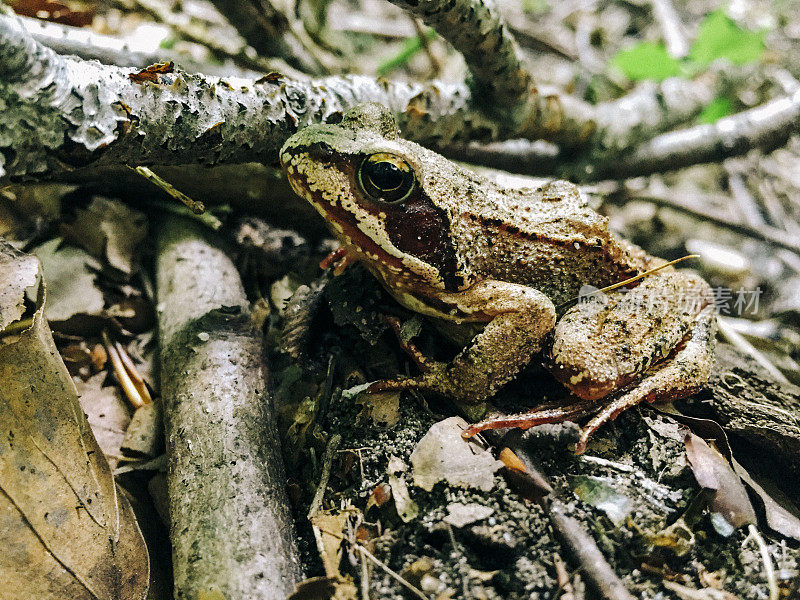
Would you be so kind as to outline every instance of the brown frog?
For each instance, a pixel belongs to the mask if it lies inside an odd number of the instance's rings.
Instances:
[[[322,263],[339,271],[352,262],[363,262],[400,304],[423,315],[452,322],[486,324],[450,363],[431,362],[412,350],[422,371],[417,377],[373,383],[372,390],[431,389],[469,406],[492,396],[538,354],[552,374],[579,398],[572,406],[540,407],[522,415],[493,417],[470,427],[466,435],[496,427],[524,427],[594,415],[584,428],[576,450],[582,452],[592,431],[638,402],[677,399],[696,392],[707,382],[713,361],[715,318],[712,293],[707,283],[698,276],[666,266],[633,282],[631,290],[593,294],[558,318],[556,307],[578,296],[585,284],[601,288],[622,282],[666,264],[610,232],[607,219],[590,209],[576,186],[559,180],[535,190],[504,188],[416,144],[401,138],[393,116],[379,104],[364,104],[345,113],[340,123],[309,126],[291,137],[281,150],[280,160],[293,189],[315,207],[341,242],[341,248]]]

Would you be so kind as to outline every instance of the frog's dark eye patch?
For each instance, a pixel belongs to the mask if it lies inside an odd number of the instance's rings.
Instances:
[[[416,179],[413,169],[406,161],[399,157],[388,153],[376,153],[365,158],[358,169],[358,182],[361,189],[366,195],[374,199],[394,203],[398,203],[408,198],[414,188]]]

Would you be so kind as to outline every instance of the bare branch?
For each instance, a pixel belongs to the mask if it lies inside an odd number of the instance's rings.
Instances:
[[[97,60],[103,64],[127,67],[143,68],[156,62],[172,61],[189,72],[201,72],[207,75],[247,77],[258,78],[266,72],[287,68],[276,60],[268,71],[245,70],[230,61],[224,65],[197,62],[184,54],[163,49],[153,52],[133,51],[124,40],[107,35],[99,34],[87,28],[75,27],[38,19],[18,16],[24,27],[36,41],[62,55],[73,55],[86,60]]]
[[[689,51],[689,46],[683,25],[671,0],[651,0],[653,12],[653,16],[660,26],[668,50],[671,55],[677,58],[685,57]]]
[[[219,78],[173,72],[141,77],[133,70],[59,56],[32,39],[16,18],[0,16],[0,169],[0,177],[56,177],[65,170],[83,166],[260,163],[274,165],[279,148],[288,136],[309,123],[322,121],[360,102],[377,101],[393,110],[407,138],[441,149],[472,141],[491,142],[515,137],[550,138],[583,151],[561,161],[560,175],[579,180],[626,177],[689,165],[742,153],[754,146],[773,149],[798,128],[798,94],[722,120],[716,124],[652,137],[691,118],[707,103],[714,91],[702,83],[675,79],[641,85],[622,100],[593,106],[567,95],[534,93],[536,107],[525,114],[530,119],[522,125],[500,114],[490,114],[465,84],[391,82],[360,76],[332,77],[314,80],[274,74],[257,79]],[[533,164],[521,158],[510,166],[519,172],[541,172],[553,162],[542,162],[540,152],[527,152]]]
[[[745,153],[754,148],[769,151],[784,145],[790,136],[800,131],[800,89],[792,95],[778,98],[759,106],[719,120],[713,124],[705,124],[660,135],[635,147],[632,151],[586,167],[584,179],[618,179],[676,169],[695,164],[718,161]]]
[[[197,224],[166,216],[158,233],[157,288],[161,311],[159,325],[161,376],[167,444],[170,518],[176,598],[254,598],[273,600],[286,598],[301,574],[286,491],[286,483],[262,346],[262,335],[251,319],[244,291],[236,269],[215,238]]]
[[[531,108],[530,103],[536,101],[537,94],[532,77],[521,64],[516,44],[493,2],[482,0],[428,0],[424,2],[417,0],[390,0],[396,5],[418,17],[435,30],[463,55],[473,78],[472,85],[477,96],[482,98],[490,110],[502,109],[509,118],[524,119]]]

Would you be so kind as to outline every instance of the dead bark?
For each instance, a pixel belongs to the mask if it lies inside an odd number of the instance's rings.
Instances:
[[[158,235],[157,286],[160,314],[161,379],[168,455],[168,484],[176,598],[217,597],[260,600],[285,598],[292,590],[301,573],[285,488],[285,478],[262,354],[262,336],[251,320],[242,285],[233,264],[214,241],[206,238],[198,225],[170,217],[166,218]]]

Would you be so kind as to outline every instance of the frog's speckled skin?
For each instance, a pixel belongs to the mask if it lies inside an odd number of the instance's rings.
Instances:
[[[339,269],[354,261],[363,261],[400,303],[417,312],[458,322],[486,322],[486,328],[449,364],[427,363],[429,370],[417,377],[378,385],[384,389],[433,389],[464,403],[473,403],[489,397],[542,349],[547,334],[553,331],[553,341],[546,353],[546,362],[558,379],[584,400],[579,411],[541,411],[516,420],[500,419],[473,428],[532,424],[598,411],[597,400],[637,380],[639,386],[611,402],[594,421],[612,418],[625,407],[641,401],[684,396],[700,388],[707,380],[712,362],[714,317],[710,289],[701,278],[667,268],[647,277],[628,294],[613,293],[604,299],[575,307],[556,323],[555,306],[577,296],[582,285],[605,287],[664,263],[609,232],[607,219],[591,210],[574,185],[559,180],[536,190],[507,189],[489,181],[412,142],[401,139],[392,116],[377,104],[366,104],[350,110],[339,124],[310,126],[288,139],[281,152],[281,163],[294,190],[312,204],[328,222],[344,247],[335,257]],[[398,157],[412,167],[417,183],[405,201],[392,203],[370,197],[360,186],[357,174],[364,159],[380,152]]]

